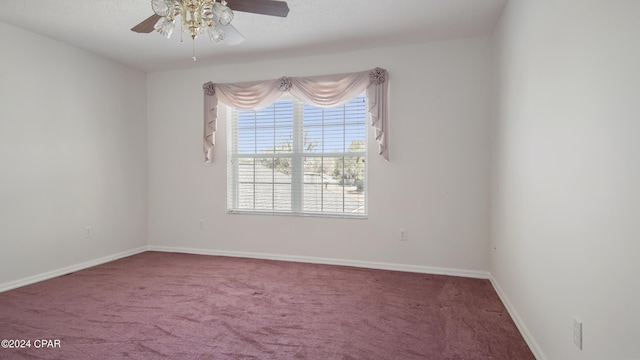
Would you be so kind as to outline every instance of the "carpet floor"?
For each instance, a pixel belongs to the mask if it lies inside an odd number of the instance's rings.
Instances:
[[[442,359],[509,359],[524,360],[535,359],[488,280],[346,267],[251,259],[153,252],[146,252],[67,275],[5,292],[0,294],[0,339],[25,340],[12,343],[25,348],[0,348],[0,359]]]

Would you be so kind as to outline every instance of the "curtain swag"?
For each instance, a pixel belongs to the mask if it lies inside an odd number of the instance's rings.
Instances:
[[[283,77],[273,80],[237,83],[216,83],[208,82],[203,85],[204,99],[204,150],[205,160],[208,164],[212,160],[217,124],[217,111],[218,101],[236,108],[248,110],[264,108],[277,100],[283,93],[288,92],[300,101],[320,107],[333,107],[345,104],[366,90],[366,95],[368,102],[368,111],[379,147],[379,153],[384,159],[389,160],[388,140],[388,72],[380,67],[372,70],[352,73],[309,77]]]

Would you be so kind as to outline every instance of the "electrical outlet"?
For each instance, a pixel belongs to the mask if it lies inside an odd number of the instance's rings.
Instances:
[[[582,322],[577,319],[574,319],[573,328],[573,337],[574,343],[581,351],[582,349],[582,335],[583,327]]]
[[[407,234],[406,229],[400,229],[400,235],[399,240],[402,241],[407,241]]]
[[[85,238],[91,238],[92,236],[92,230],[90,226],[86,226],[85,228],[84,235]]]

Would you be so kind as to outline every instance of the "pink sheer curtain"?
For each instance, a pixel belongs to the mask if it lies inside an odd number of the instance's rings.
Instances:
[[[238,83],[224,83],[220,84],[208,82],[203,85],[204,95],[204,155],[207,163],[212,161],[213,149],[215,145],[215,139],[217,116],[217,106],[219,101],[230,106],[241,109],[258,109],[266,107],[277,100],[283,93],[288,92],[300,101],[320,107],[331,107],[343,105],[365,91],[368,102],[368,110],[379,147],[379,153],[384,159],[389,160],[388,137],[388,72],[384,69],[376,68],[372,70],[353,73],[310,77],[284,77],[272,80]]]

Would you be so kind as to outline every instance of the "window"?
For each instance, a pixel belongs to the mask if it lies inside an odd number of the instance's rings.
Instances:
[[[361,94],[343,106],[331,108],[321,108],[305,104],[290,97],[283,97],[268,107],[257,111],[231,109],[228,139],[228,208],[230,212],[252,212],[354,216],[366,216],[367,112],[365,95]]]

